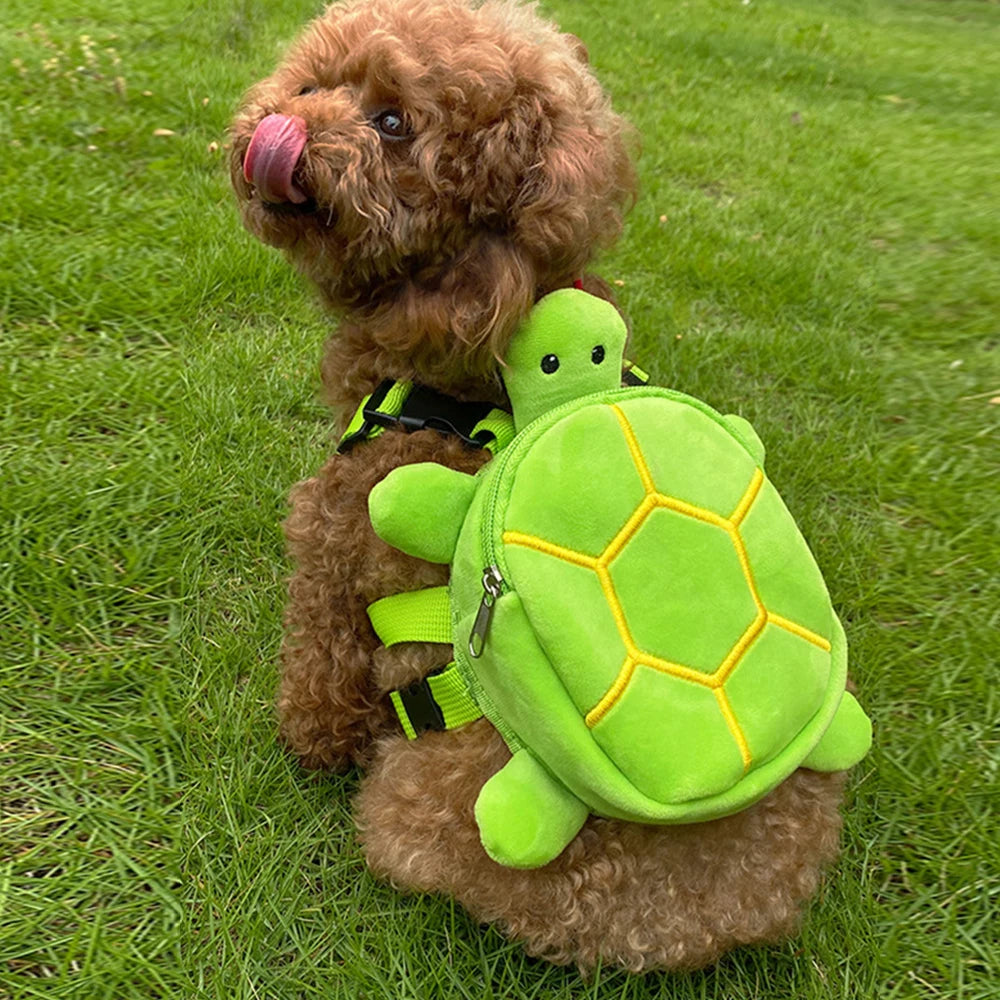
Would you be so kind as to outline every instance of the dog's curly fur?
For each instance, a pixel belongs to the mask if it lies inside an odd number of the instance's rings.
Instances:
[[[512,0],[353,0],[332,6],[308,27],[277,70],[249,93],[232,126],[231,174],[246,225],[259,239],[284,250],[341,320],[326,349],[322,370],[327,396],[344,422],[381,378],[413,379],[463,398],[503,400],[496,370],[510,335],[539,296],[583,276],[586,289],[610,297],[606,284],[585,271],[595,252],[614,241],[635,191],[628,132],[590,71],[584,45]],[[366,606],[383,595],[444,583],[448,569],[407,557],[378,540],[367,518],[367,497],[372,486],[399,464],[430,460],[472,473],[486,457],[430,430],[406,435],[391,430],[327,464],[294,490],[286,534],[294,561],[279,700],[283,739],[308,767],[338,768],[355,762],[366,770],[356,812],[370,868],[402,887],[451,893],[477,917],[500,924],[533,954],[590,968],[600,961],[635,970],[701,967],[734,946],[777,940],[793,932],[822,870],[837,852],[842,777],[800,770],[760,803],[734,816],[694,827],[643,826],[593,817],[559,859],[533,872],[503,868],[485,856],[472,813],[479,788],[509,757],[502,739],[486,720],[408,743],[390,716],[387,693],[447,661],[449,648],[413,643],[382,650],[368,624]],[[310,199],[302,206],[266,204],[243,176],[243,160],[256,125],[269,113],[297,114],[306,121],[309,138],[294,179]],[[371,120],[388,107],[402,114],[412,134],[396,142],[381,139]]]

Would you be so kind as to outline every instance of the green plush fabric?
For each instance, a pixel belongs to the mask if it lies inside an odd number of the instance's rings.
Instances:
[[[851,692],[845,692],[836,715],[821,740],[802,762],[802,766],[819,771],[836,771],[850,768],[866,755],[871,746],[872,736],[872,724]]]
[[[369,605],[367,612],[374,631],[383,645],[387,647],[403,642],[427,642],[450,643],[452,638],[447,587],[434,587],[387,596]]]
[[[779,525],[794,525],[793,519],[772,483],[765,481],[755,502],[741,525],[741,533],[748,550],[753,553],[753,570],[757,589],[766,606],[814,631],[825,634],[832,611],[822,574],[799,530],[777,530]]]
[[[407,553],[434,563],[447,563],[451,561],[459,531],[475,490],[475,478],[435,463],[418,463],[396,469],[373,488],[369,496],[369,514],[374,530],[383,540]]]
[[[636,388],[629,395],[628,420],[656,487],[666,495],[726,517],[735,509],[759,463],[750,450],[732,436],[729,422],[706,406],[679,405],[674,407],[667,422],[659,398]],[[675,448],[660,436],[668,430],[679,445]]]
[[[842,695],[847,661],[842,635],[810,556],[804,565],[795,560],[806,548],[783,504],[765,507],[770,533],[749,546],[741,530],[766,492],[767,481],[722,418],[703,405],[658,388],[589,397],[514,443],[507,459],[486,475],[480,489],[492,507],[470,518],[460,537],[452,589],[456,636],[467,634],[481,595],[476,579],[458,587],[459,566],[482,564],[491,558],[482,532],[493,530],[492,551],[511,591],[499,601],[484,654],[474,661],[457,649],[459,664],[473,675],[492,705],[486,714],[502,718],[539,760],[600,813],[650,822],[710,818],[747,805],[787,776],[822,737]],[[602,453],[643,469],[649,483],[630,514],[616,487],[630,491],[628,470],[608,462],[604,502],[592,497],[589,524],[575,537],[564,523],[558,543],[525,531],[519,515],[548,508],[553,524],[565,498],[592,477],[586,462],[566,463],[560,477],[522,474],[540,454],[559,456],[575,420],[595,427],[593,410],[617,409],[615,420],[626,450]],[[804,627],[792,619],[789,604],[758,604],[754,565],[762,557],[770,581],[776,549],[807,594],[794,607],[823,608]],[[740,476],[740,488],[713,505],[728,515],[693,505],[691,466],[699,461],[710,439],[713,477]],[[684,469],[684,499],[664,493],[652,470],[665,462],[667,450]],[[628,682],[596,720],[592,715],[625,672]],[[697,426],[693,455],[678,431]],[[643,443],[631,429],[635,414],[643,418]]]
[[[738,414],[726,414],[724,418],[728,425],[747,446],[750,453],[758,465],[763,466],[765,458],[765,448],[758,434],[748,420]]]
[[[475,814],[484,848],[491,858],[503,865],[519,868],[535,868],[552,861],[578,833],[589,813],[587,806],[556,779],[525,749],[514,754],[510,762],[486,782],[475,803]]]
[[[537,505],[534,490],[519,491],[511,496],[510,519],[520,530],[593,556],[599,555],[619,526],[624,523],[642,499],[644,492],[640,476],[630,461],[628,448],[614,413],[607,407],[592,407],[571,420],[554,427],[552,432],[524,455],[518,475],[523,481],[535,483],[542,493],[547,483],[564,481],[567,476],[574,478],[574,488],[560,493],[559,503]],[[615,468],[615,476],[589,474],[578,476],[581,456],[587,456],[599,468]],[[594,518],[595,511],[607,511],[603,519]]]
[[[829,653],[772,624],[768,623],[740,661],[724,687],[735,717],[743,721],[749,750],[754,761],[767,762],[785,749],[800,730],[808,724],[817,706],[823,703],[830,681]],[[772,691],[780,693],[780,697],[769,696]]]
[[[604,599],[599,579],[591,569],[554,559],[546,553],[522,546],[512,546],[505,552],[511,576],[524,583],[518,592],[531,609],[532,627],[544,648],[555,650],[554,664],[578,712],[585,714],[596,704],[618,676],[626,654],[625,645],[616,627],[612,610]],[[575,664],[587,663],[587,669],[576,669]]]
[[[539,301],[510,345],[502,375],[512,406],[517,431],[560,404],[587,392],[616,389],[621,383],[622,359],[627,333],[625,322],[612,304],[574,289],[561,289],[549,294]],[[555,370],[546,371],[545,360],[555,358]],[[603,351],[603,358],[596,362],[594,352],[597,347]]]
[[[738,747],[733,739],[711,689],[665,674],[648,666],[638,665],[624,693],[592,729],[594,739],[635,787],[650,799],[663,803],[691,803],[724,793],[739,782],[743,774],[743,761]]]
[[[661,388],[616,389],[625,328],[611,306],[567,289],[544,298],[512,345],[504,375],[519,432],[508,448],[475,479],[412,467],[395,471],[373,494],[371,511],[379,534],[408,551],[452,563],[450,593],[456,664],[478,704],[500,731],[515,754],[511,764],[486,784],[476,809],[487,852],[506,865],[532,867],[554,858],[583,822],[580,811],[642,822],[695,822],[734,813],[765,795],[801,765],[838,771],[857,762],[871,743],[870,722],[845,692],[847,645],[818,568],[796,525],[762,470],[764,447],[746,420],[722,416],[698,400]],[[469,655],[468,638],[484,604],[483,573],[488,566],[504,580],[480,656]]]
[[[608,568],[611,584],[628,620],[628,628],[637,647],[674,662],[685,664],[705,675],[711,675],[754,620],[757,608],[731,537],[717,526],[661,506],[651,511],[619,555],[612,560]]]

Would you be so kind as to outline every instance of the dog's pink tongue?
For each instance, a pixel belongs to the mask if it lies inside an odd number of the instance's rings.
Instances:
[[[292,180],[293,173],[307,141],[307,125],[302,117],[277,114],[271,114],[262,119],[253,134],[244,159],[243,169],[246,180],[255,186],[262,200],[274,203],[289,202],[300,204],[307,200],[307,196]]]

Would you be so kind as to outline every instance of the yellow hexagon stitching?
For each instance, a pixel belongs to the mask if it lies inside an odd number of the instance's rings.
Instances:
[[[829,652],[831,647],[828,640],[803,626],[766,610],[759,595],[739,527],[754,503],[764,482],[763,470],[755,468],[751,481],[729,518],[658,492],[631,425],[619,406],[612,405],[631,456],[644,487],[644,497],[617,534],[597,558],[522,532],[506,531],[502,536],[505,543],[531,548],[596,572],[604,595],[626,648],[626,658],[615,680],[596,705],[585,716],[587,727],[594,727],[624,694],[638,665],[648,666],[673,676],[711,689],[740,752],[746,773],[752,760],[745,736],[733,711],[723,686],[753,642],[769,622]],[[706,522],[726,531],[733,545],[757,611],[755,618],[733,646],[717,670],[708,675],[689,667],[657,657],[638,649],[631,635],[624,612],[614,588],[608,567],[638,530],[651,512],[660,507]]]

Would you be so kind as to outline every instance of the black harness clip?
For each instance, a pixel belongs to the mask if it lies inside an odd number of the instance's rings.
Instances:
[[[418,733],[429,730],[442,731],[446,729],[444,717],[440,707],[434,698],[427,680],[423,679],[412,684],[408,688],[398,690],[399,697],[413,730]]]
[[[405,401],[398,419],[399,425],[406,431],[422,430],[428,428],[456,436],[469,445],[482,448],[484,441],[471,436],[473,428],[491,412],[493,405],[487,402],[461,402],[428,387],[417,384],[412,389]]]

